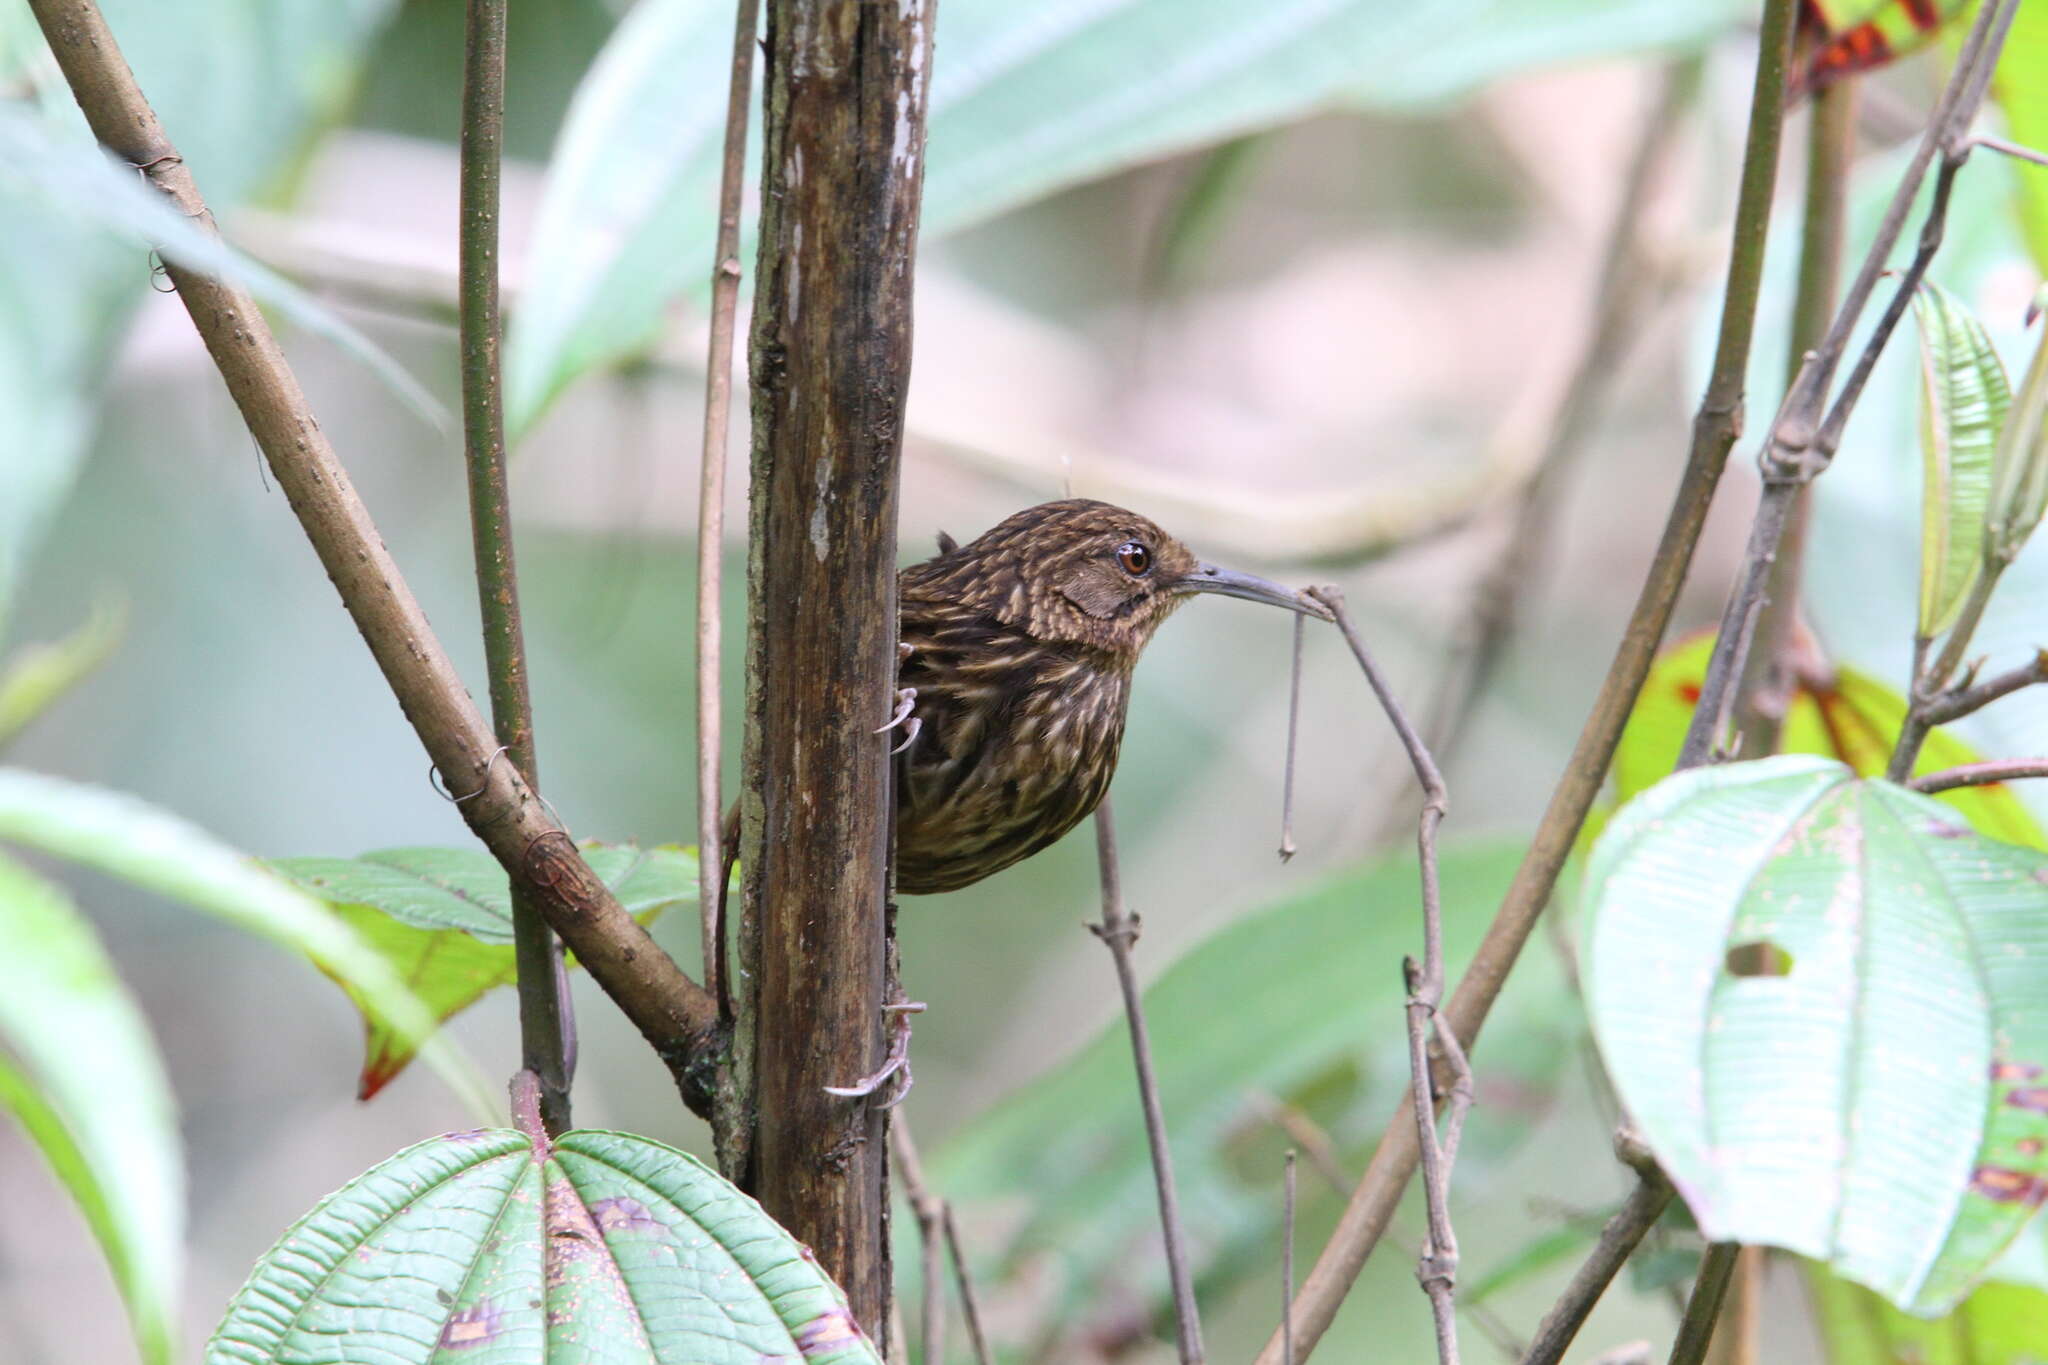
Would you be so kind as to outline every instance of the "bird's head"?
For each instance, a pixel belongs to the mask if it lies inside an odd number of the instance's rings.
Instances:
[[[952,548],[919,569],[920,581],[1041,640],[1101,648],[1134,661],[1160,623],[1189,596],[1203,592],[1238,597],[1320,617],[1328,616],[1321,604],[1279,584],[1201,561],[1181,542],[1141,515],[1095,500],[1071,499],[1041,504],[1015,513],[969,544]]]

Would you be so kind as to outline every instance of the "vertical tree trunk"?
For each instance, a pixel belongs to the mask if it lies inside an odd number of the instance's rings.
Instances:
[[[875,1070],[884,1055],[888,737],[873,732],[890,714],[896,667],[895,544],[900,437],[910,361],[911,301],[934,0],[771,0],[766,30],[763,213],[751,346],[753,435],[749,668],[742,843],[746,880],[741,948],[750,1003],[740,1045],[755,1108],[750,1185],[768,1211],[810,1247],[848,1293],[856,1317],[879,1341],[886,1329],[889,1275],[885,1230],[885,1117],[868,1102],[826,1094]]]

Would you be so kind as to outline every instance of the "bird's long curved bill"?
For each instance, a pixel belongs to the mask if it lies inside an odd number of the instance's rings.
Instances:
[[[1304,593],[1258,576],[1203,563],[1195,572],[1180,580],[1175,586],[1176,590],[1189,593],[1213,593],[1261,603],[1326,620],[1332,619],[1329,609]]]

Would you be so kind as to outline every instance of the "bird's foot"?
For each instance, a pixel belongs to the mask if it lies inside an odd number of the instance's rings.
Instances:
[[[848,1098],[870,1098],[879,1109],[893,1109],[906,1098],[914,1083],[909,1060],[909,1047],[912,1035],[911,1016],[927,1009],[926,1003],[911,1001],[900,998],[882,1007],[889,1024],[889,1045],[884,1062],[877,1070],[845,1087],[829,1086],[823,1087],[828,1094]],[[889,1089],[886,1098],[877,1098],[886,1085]]]
[[[921,719],[913,714],[917,695],[917,688],[900,688],[896,694],[895,708],[890,719],[873,733],[881,734],[900,726],[904,729],[902,742],[889,752],[893,755],[907,749],[921,731]]]

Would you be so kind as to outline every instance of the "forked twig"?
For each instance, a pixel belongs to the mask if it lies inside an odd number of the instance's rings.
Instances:
[[[1140,990],[1132,960],[1132,947],[1141,929],[1139,916],[1125,913],[1111,803],[1106,797],[1095,810],[1102,902],[1102,922],[1087,926],[1111,952],[1125,1007],[1161,1215],[1162,1231],[1176,1315],[1178,1353],[1182,1365],[1201,1365],[1205,1357],[1169,1147],[1153,1064]]]
[[[1347,642],[1408,755],[1424,796],[1417,836],[1420,869],[1425,953],[1419,967],[1412,957],[1404,960],[1412,1094],[1428,1217],[1428,1235],[1416,1273],[1432,1305],[1440,1365],[1458,1365],[1454,1296],[1459,1252],[1448,1209],[1448,1182],[1473,1094],[1472,1075],[1461,1044],[1439,1014],[1445,983],[1436,838],[1447,807],[1447,790],[1437,765],[1368,652],[1337,588],[1324,586],[1309,589],[1306,595],[1326,607]],[[1432,1066],[1432,1038],[1448,1082],[1439,1083]],[[1438,1102],[1444,1107],[1439,1125]]]
[[[940,1262],[942,1253],[949,1252],[977,1365],[993,1365],[981,1328],[978,1303],[959,1243],[949,1202],[934,1193],[926,1180],[919,1153],[902,1110],[891,1111],[889,1123],[895,1171],[918,1224],[922,1286],[920,1356],[926,1365],[944,1365],[944,1293]]]

